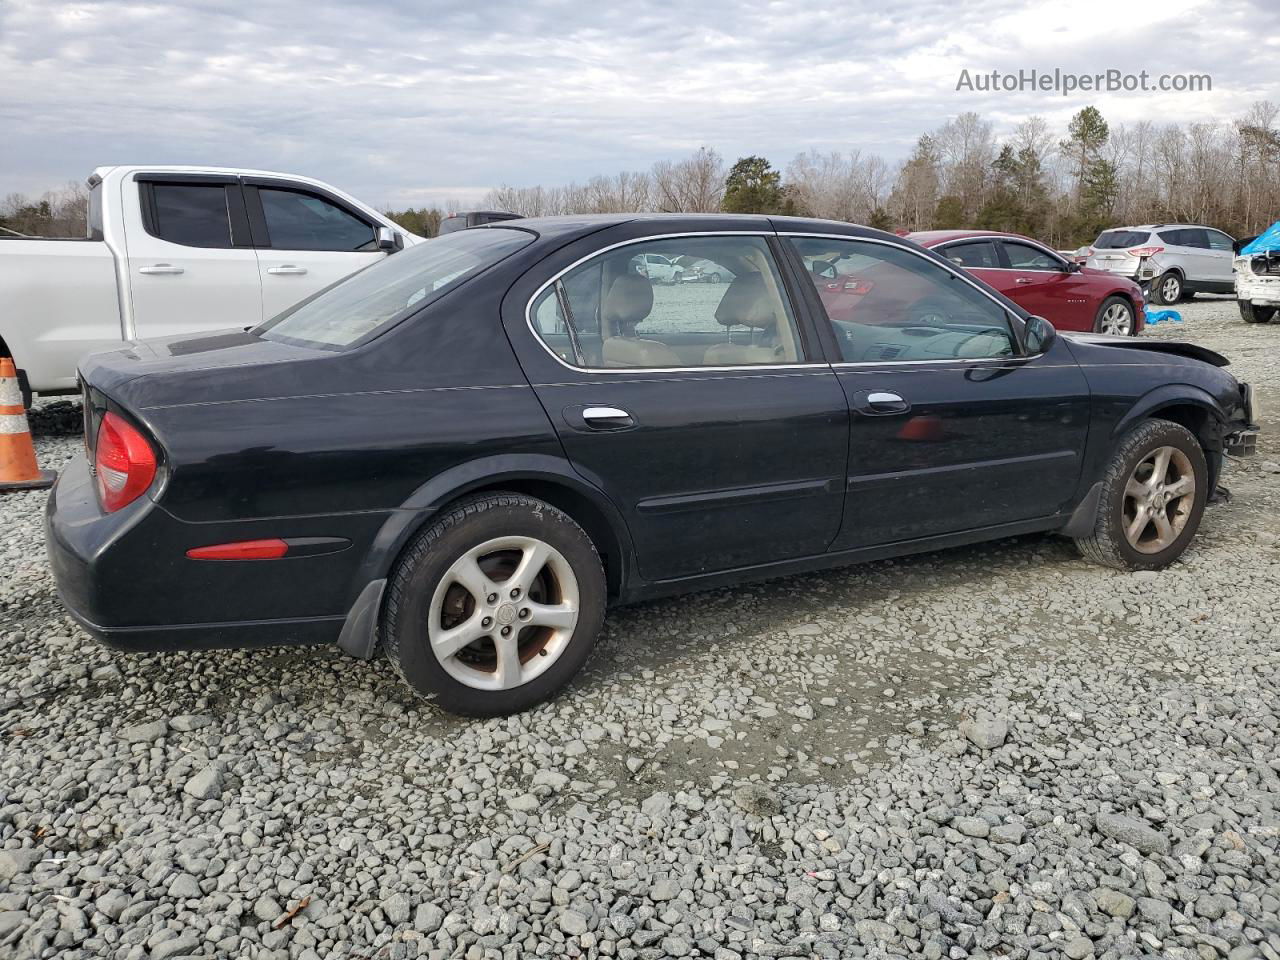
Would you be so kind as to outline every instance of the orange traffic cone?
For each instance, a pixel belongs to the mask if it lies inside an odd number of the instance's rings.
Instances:
[[[25,412],[15,366],[11,358],[0,358],[0,492],[45,488],[51,486],[56,477],[56,472],[39,470]]]

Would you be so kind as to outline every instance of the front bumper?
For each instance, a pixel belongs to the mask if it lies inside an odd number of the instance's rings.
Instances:
[[[1223,451],[1230,456],[1237,457],[1253,456],[1256,452],[1257,439],[1261,429],[1257,424],[1257,413],[1252,386],[1247,383],[1240,383],[1241,394],[1240,419],[1232,420],[1223,436]]]

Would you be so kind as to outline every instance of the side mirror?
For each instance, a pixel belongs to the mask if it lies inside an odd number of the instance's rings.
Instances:
[[[1080,273],[1082,270],[1082,265],[1077,262],[1068,262],[1066,266],[1066,273]]]
[[[398,234],[390,228],[383,225],[377,229],[377,248],[389,253],[401,249],[402,242]]]
[[[1056,337],[1056,330],[1048,320],[1042,317],[1033,315],[1027,318],[1025,322],[1025,343],[1028,354],[1033,355],[1045,352]]]

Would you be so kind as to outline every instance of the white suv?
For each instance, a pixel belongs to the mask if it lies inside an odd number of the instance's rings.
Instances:
[[[1233,238],[1219,230],[1195,224],[1154,224],[1113,229],[1102,232],[1092,246],[1087,261],[1087,267],[1125,276],[1149,288],[1149,300],[1157,305],[1172,304],[1200,293],[1232,293],[1234,289],[1233,266]]]

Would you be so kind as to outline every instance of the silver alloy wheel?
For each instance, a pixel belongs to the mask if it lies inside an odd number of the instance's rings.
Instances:
[[[1104,312],[1101,321],[1101,332],[1105,334],[1129,336],[1132,326],[1132,314],[1129,307],[1121,303],[1112,303]]]
[[[539,539],[523,536],[508,536],[487,541],[466,552],[452,564],[436,586],[429,609],[428,636],[433,655],[455,680],[472,688],[490,691],[508,690],[533,680],[555,663],[570,641],[578,620],[580,605],[578,582],[569,563],[557,549]]]
[[[1175,276],[1170,276],[1163,281],[1161,288],[1161,293],[1163,301],[1167,304],[1176,303],[1180,297],[1181,291],[1181,281]]]
[[[1194,471],[1189,458],[1182,450],[1172,446],[1161,446],[1148,453],[1135,467],[1126,484],[1122,507],[1122,522],[1126,539],[1133,548],[1141,553],[1154,554],[1168,548],[1182,532],[1192,514],[1196,489]]]

